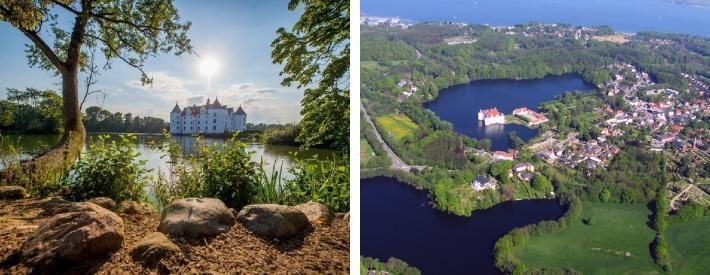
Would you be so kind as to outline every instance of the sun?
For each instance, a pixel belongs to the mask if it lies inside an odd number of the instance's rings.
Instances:
[[[212,57],[206,57],[201,59],[201,61],[199,65],[201,72],[209,78],[210,77],[214,75],[218,71],[219,67],[219,65],[216,59]]]

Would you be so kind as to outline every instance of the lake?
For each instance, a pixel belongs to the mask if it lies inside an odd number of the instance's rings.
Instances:
[[[361,255],[378,258],[384,262],[390,257],[396,257],[419,269],[424,274],[502,274],[495,266],[492,254],[494,245],[499,238],[512,229],[544,220],[553,220],[562,216],[563,210],[555,200],[533,200],[507,201],[485,210],[475,211],[471,217],[461,217],[446,213],[431,207],[425,191],[418,190],[408,185],[391,178],[379,177],[361,180],[361,224],[360,229]]]
[[[525,107],[536,110],[540,102],[552,100],[555,96],[568,91],[588,91],[595,88],[592,84],[586,83],[580,76],[572,74],[557,76],[550,76],[538,79],[524,80],[482,80],[454,86],[441,90],[438,97],[433,101],[425,104],[425,107],[431,110],[441,119],[452,123],[455,131],[479,140],[486,138],[491,140],[492,150],[505,150],[511,147],[508,137],[508,133],[513,131],[526,142],[537,134],[538,130],[517,124],[495,125],[484,126],[476,117],[479,110],[495,107],[507,115],[511,114],[514,108]]]
[[[575,1],[563,0],[459,0],[438,1],[422,0],[392,0],[388,1],[372,0],[361,0],[362,15],[397,17],[418,21],[452,21],[456,22],[510,26],[517,24],[532,22],[553,23],[568,23],[574,25],[589,26],[608,25],[618,32],[634,33],[640,31],[652,31],[682,33],[710,37],[710,7],[699,7],[673,3],[672,0],[579,0]]]
[[[249,146],[247,150],[253,152],[252,160],[256,162],[263,160],[265,163],[265,169],[269,176],[275,162],[276,169],[280,170],[283,164],[284,177],[289,178],[293,176],[286,170],[296,164],[292,153],[298,153],[296,158],[303,159],[309,159],[317,157],[319,159],[326,159],[332,157],[335,152],[331,150],[319,149],[300,150],[298,147],[291,146],[273,145],[266,145],[254,142],[247,142]],[[7,154],[11,145],[22,150],[24,152],[41,151],[45,148],[48,148],[60,141],[61,135],[26,135],[4,134],[0,147],[0,157]],[[137,151],[141,153],[140,159],[147,161],[146,166],[153,169],[156,174],[159,169],[165,172],[167,171],[167,159],[160,158],[164,153],[150,149],[150,143],[155,142],[155,143],[164,142],[164,137],[160,134],[136,134],[137,138]],[[183,155],[187,155],[195,153],[195,145],[196,139],[191,136],[171,136],[175,141],[183,147]],[[87,133],[87,143],[90,144],[98,139],[98,135],[107,135],[113,139],[117,139],[119,134],[107,134]],[[222,138],[204,138],[206,144],[222,144],[226,139]]]

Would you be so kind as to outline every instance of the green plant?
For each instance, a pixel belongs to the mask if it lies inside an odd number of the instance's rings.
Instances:
[[[318,202],[326,205],[336,212],[345,212],[349,211],[349,171],[350,167],[347,158],[335,158],[331,161],[310,161],[302,160],[298,161],[298,165],[289,169],[290,173],[294,175],[294,178],[286,182],[289,197],[288,202],[293,205],[310,201]]]
[[[194,157],[183,158],[183,148],[172,138],[170,134],[164,131],[163,136],[164,142],[155,143],[151,144],[151,149],[164,152],[161,158],[166,159],[167,172],[159,171],[157,181],[153,182],[150,187],[154,195],[159,209],[163,209],[171,202],[176,199],[188,197],[202,197],[204,188],[202,168],[199,164],[199,159]],[[203,144],[199,138],[197,144]]]
[[[247,145],[237,139],[237,134],[221,145],[201,146],[199,155],[193,157],[198,158],[204,184],[203,195],[220,199],[230,207],[238,209],[250,203],[256,194],[257,186],[257,182],[256,163],[251,160],[251,153],[246,150]]]
[[[283,161],[278,171],[276,168],[276,161],[272,165],[271,173],[269,176],[264,168],[264,162],[262,160],[257,167],[258,171],[257,176],[256,195],[254,199],[255,203],[268,203],[283,204],[287,203],[288,191],[284,185],[282,176],[283,174]]]
[[[135,148],[136,135],[120,135],[118,140],[109,141],[107,136],[99,136],[98,141],[90,145],[88,149],[72,167],[69,173],[63,180],[68,197],[77,200],[84,200],[104,196],[117,201],[132,200],[140,201],[145,199],[145,188],[152,178],[150,174],[152,170],[144,168],[146,160],[136,160],[141,155]]]

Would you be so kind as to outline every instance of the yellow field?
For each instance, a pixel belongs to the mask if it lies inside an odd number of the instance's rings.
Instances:
[[[607,42],[611,42],[621,44],[625,43],[629,41],[626,35],[620,34],[616,34],[614,35],[594,36],[591,39],[593,40]]]
[[[390,135],[398,140],[402,140],[404,138],[408,136],[414,136],[415,131],[418,127],[410,118],[405,115],[399,114],[391,114],[387,115],[374,118],[379,127],[383,132],[382,134]]]

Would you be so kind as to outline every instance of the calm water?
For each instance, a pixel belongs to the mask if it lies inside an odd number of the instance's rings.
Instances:
[[[537,134],[538,130],[517,124],[497,125],[484,126],[477,118],[477,114],[480,109],[496,107],[507,115],[512,113],[514,108],[525,107],[536,110],[539,103],[553,99],[557,95],[569,91],[586,91],[594,89],[594,86],[585,82],[577,75],[570,74],[559,76],[549,76],[541,79],[523,80],[483,80],[455,86],[441,90],[438,99],[424,105],[442,119],[452,123],[456,132],[478,139],[490,138],[493,150],[504,150],[511,147],[507,134],[513,131],[526,142]]]
[[[495,267],[492,255],[493,247],[497,239],[512,229],[543,220],[553,220],[562,216],[563,210],[554,200],[530,200],[505,202],[486,210],[476,211],[468,218],[451,215],[429,207],[426,193],[390,178],[381,177],[361,181],[361,255],[378,258],[383,261],[391,257],[399,258],[421,270],[423,274],[501,274]]]
[[[442,20],[458,22],[509,26],[526,22],[564,23],[586,26],[608,25],[620,32],[652,31],[682,33],[710,37],[710,8],[675,4],[668,0],[561,0],[452,0],[442,1],[420,0],[361,0],[361,12],[366,15],[398,17],[419,21],[429,21]]]
[[[292,153],[298,153],[296,157],[303,159],[309,159],[316,156],[323,159],[331,157],[335,151],[319,149],[315,149],[300,151],[298,147],[274,145],[266,145],[258,143],[248,143],[248,150],[253,152],[252,160],[256,162],[264,160],[267,173],[271,173],[274,162],[276,165],[276,169],[280,170],[283,164],[283,171],[286,177],[291,177],[287,170],[295,164]],[[25,152],[32,151],[40,151],[44,148],[50,147],[58,142],[62,138],[58,135],[9,135],[5,134],[0,145],[0,157],[7,153],[10,146],[18,147]],[[137,134],[137,149],[141,154],[140,159],[147,161],[146,165],[157,173],[158,170],[167,171],[166,159],[160,158],[164,153],[150,149],[150,143],[155,142],[164,142],[162,135],[156,134]],[[196,149],[195,144],[196,139],[190,136],[172,136],[183,148],[183,154],[188,155],[194,153]],[[206,138],[205,142],[209,144],[222,144],[226,139],[210,138]],[[91,143],[96,141],[99,134],[91,133],[87,133],[87,143]],[[110,138],[118,139],[118,134],[109,134]]]

